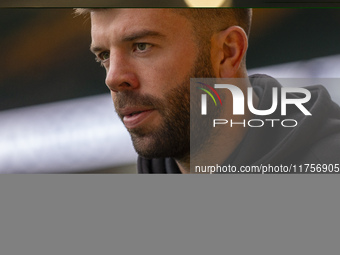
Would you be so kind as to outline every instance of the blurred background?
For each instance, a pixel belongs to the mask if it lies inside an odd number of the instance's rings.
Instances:
[[[136,157],[129,135],[115,113],[109,92],[104,82],[106,72],[94,60],[94,56],[89,50],[90,40],[90,22],[82,17],[74,17],[73,10],[68,8],[59,9],[21,8],[0,8],[0,15],[0,136],[0,173],[136,173]],[[249,73],[264,73],[279,78],[340,78],[340,33],[336,30],[340,25],[340,9],[269,9],[254,9],[253,22],[247,58]],[[328,88],[334,101],[340,102],[340,91],[336,84],[331,84]]]

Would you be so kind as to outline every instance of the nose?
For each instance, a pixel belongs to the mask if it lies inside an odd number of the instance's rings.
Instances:
[[[105,82],[109,89],[114,92],[118,92],[126,90],[133,90],[139,87],[139,82],[134,68],[128,57],[125,57],[118,53],[110,53],[109,65],[106,69],[106,78]]]

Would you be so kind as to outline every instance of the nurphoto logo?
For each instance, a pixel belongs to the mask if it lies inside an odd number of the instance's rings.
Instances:
[[[287,105],[295,105],[305,116],[311,116],[311,114],[303,104],[307,103],[311,98],[311,94],[309,90],[303,88],[291,87],[284,87],[280,88],[281,92],[281,96],[279,97],[278,88],[272,88],[272,103],[270,108],[259,110],[254,107],[253,96],[253,87],[247,87],[247,95],[245,96],[242,90],[237,86],[230,84],[215,84],[214,87],[211,86],[202,82],[197,82],[205,87],[196,87],[206,93],[201,95],[201,115],[208,115],[207,96],[208,94],[216,106],[218,106],[215,97],[219,100],[219,107],[223,106],[221,98],[216,90],[217,89],[226,89],[231,92],[232,100],[232,111],[233,115],[245,115],[245,104],[251,113],[256,116],[268,116],[274,113],[279,107],[281,116],[287,116]],[[273,128],[278,121],[283,127],[294,127],[298,125],[297,121],[293,119],[251,119],[247,121],[235,122],[231,119],[213,119],[213,128],[217,125],[224,125],[229,123],[231,127],[236,125],[240,125],[252,127],[262,127],[268,122]],[[298,93],[303,95],[303,96],[292,98],[288,98],[290,93]],[[247,98],[247,106],[245,103],[245,98]]]

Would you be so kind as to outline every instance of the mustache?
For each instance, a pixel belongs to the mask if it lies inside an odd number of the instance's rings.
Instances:
[[[117,111],[120,109],[128,107],[136,107],[134,106],[141,107],[163,108],[162,107],[162,100],[156,97],[150,95],[135,93],[137,92],[126,91],[124,92],[117,93],[113,99],[114,105]]]

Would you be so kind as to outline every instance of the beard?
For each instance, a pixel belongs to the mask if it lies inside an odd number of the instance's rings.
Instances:
[[[190,73],[161,99],[150,95],[142,95],[132,91],[123,91],[115,95],[114,104],[119,117],[123,120],[123,116],[118,113],[118,109],[128,106],[137,106],[149,107],[157,110],[161,117],[161,125],[146,125],[128,130],[130,134],[136,152],[141,156],[147,158],[161,158],[170,157],[176,159],[189,161],[190,157],[190,130],[196,126],[200,127],[199,130],[196,130],[194,135],[191,135],[191,139],[199,138],[200,144],[208,139],[207,133],[205,128],[209,126],[210,120],[204,119],[202,123],[190,122],[190,109],[195,116],[200,115],[199,110],[199,106],[200,102],[194,101],[190,108],[190,78],[213,78],[214,74],[210,58],[210,47],[205,47],[205,52],[200,52]],[[195,145],[194,147],[201,147]]]

